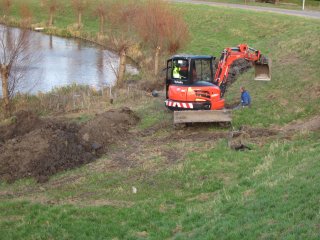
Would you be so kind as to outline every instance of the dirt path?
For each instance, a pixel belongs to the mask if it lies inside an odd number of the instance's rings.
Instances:
[[[288,15],[298,16],[307,18],[320,19],[320,11],[312,11],[292,10],[284,9],[268,7],[251,6],[238,4],[222,3],[212,2],[193,0],[169,0],[172,2],[183,3],[187,3],[200,5],[219,6],[223,7],[232,8],[242,9],[255,11],[260,12],[269,12]]]

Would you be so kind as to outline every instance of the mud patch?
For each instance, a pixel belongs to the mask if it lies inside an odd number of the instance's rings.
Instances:
[[[247,126],[243,126],[241,129],[240,134],[246,135],[250,138],[260,138],[274,136],[280,133],[279,132],[279,131],[275,129],[263,128],[255,128]],[[233,135],[235,136],[238,134],[236,133]]]
[[[295,121],[282,128],[281,130],[287,132],[307,131],[319,131],[320,129],[320,116],[316,116],[309,119],[305,120],[303,120]]]
[[[166,149],[168,150],[163,150],[160,154],[166,158],[168,163],[173,164],[171,163],[176,163],[177,161],[183,157],[184,157],[185,153],[184,153],[181,151],[176,150],[172,149]]]
[[[245,150],[249,147],[246,145],[248,142],[257,144],[262,145],[270,139],[277,138],[279,137],[285,139],[290,139],[296,134],[300,132],[307,131],[320,131],[320,116],[314,116],[313,118],[295,121],[281,128],[280,127],[268,128],[256,128],[248,126],[244,126],[238,131],[234,131],[230,132],[228,139],[228,144],[231,149],[237,150],[241,150],[243,149]]]
[[[250,143],[254,143],[260,145],[260,146],[266,143],[270,138],[277,137],[280,132],[282,132],[277,129],[261,128],[256,128],[247,126],[243,126],[240,130],[236,131],[232,131],[229,133],[228,140],[228,146],[232,149],[238,151],[252,150],[249,144]]]
[[[93,120],[84,125],[80,125],[60,122],[56,122],[52,120],[41,120],[34,114],[27,112],[18,113],[16,116],[16,122],[8,127],[1,127],[0,132],[4,134],[3,142],[0,146],[0,180],[11,182],[21,178],[30,177],[34,177],[39,182],[44,182],[48,180],[48,177],[60,171],[74,168],[95,160],[98,155],[97,148],[100,153],[104,153],[108,150],[108,146],[116,141],[125,140],[128,135],[129,128],[138,122],[138,118],[128,107],[120,110],[112,110],[96,116]]]

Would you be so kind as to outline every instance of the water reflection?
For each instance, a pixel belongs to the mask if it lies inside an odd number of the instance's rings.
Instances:
[[[53,49],[53,44],[52,35],[50,35],[49,38],[49,49],[53,50],[51,49]]]
[[[19,88],[19,92],[27,92],[32,93],[43,92],[47,92],[56,87],[64,86],[72,84],[76,84],[89,85],[96,88],[100,88],[104,86],[108,86],[114,84],[116,77],[113,68],[117,68],[119,64],[119,60],[118,56],[93,44],[76,39],[67,39],[43,34],[36,32],[31,33],[32,42],[41,53],[41,60],[31,65],[30,68],[34,69],[37,77],[27,78],[23,87]],[[21,30],[14,28],[9,28],[6,36],[9,43],[12,42],[12,38]],[[137,73],[137,71],[133,66],[129,65],[127,67],[128,72]],[[4,27],[0,25],[0,30],[3,30]]]

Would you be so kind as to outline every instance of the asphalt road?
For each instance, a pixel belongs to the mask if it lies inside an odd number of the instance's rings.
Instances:
[[[253,6],[237,4],[223,3],[209,2],[205,1],[191,0],[170,0],[168,1],[174,2],[187,3],[200,5],[217,6],[232,8],[235,8],[249,10],[261,12],[269,12],[288,15],[298,16],[308,18],[320,19],[320,11],[312,11],[292,10],[276,8],[269,7],[265,7]]]

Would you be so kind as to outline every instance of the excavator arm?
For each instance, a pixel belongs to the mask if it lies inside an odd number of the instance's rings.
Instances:
[[[221,96],[223,96],[226,90],[228,79],[229,71],[231,66],[236,60],[240,59],[244,59],[248,61],[253,62],[256,70],[256,75],[255,80],[264,80],[269,81],[271,80],[270,71],[270,64],[267,58],[261,54],[261,52],[248,46],[247,44],[241,44],[234,48],[228,48],[224,49],[221,55],[215,75],[214,79],[214,83],[220,87],[221,91]]]

